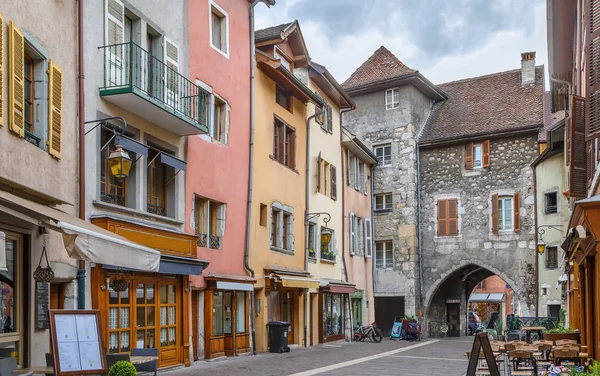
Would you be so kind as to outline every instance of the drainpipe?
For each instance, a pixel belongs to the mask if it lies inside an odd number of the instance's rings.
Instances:
[[[309,116],[306,121],[306,128],[307,132],[306,143],[305,177],[305,211],[304,215],[305,235],[305,252],[304,269],[308,271],[309,237],[309,224],[308,219],[309,207],[310,177],[309,179],[310,169],[310,121],[325,112],[325,106],[323,106],[321,111]],[[309,294],[307,289],[305,294],[304,317],[305,315],[304,324],[304,337],[305,347],[309,347],[307,339],[307,332],[308,334],[307,324],[309,313]]]
[[[254,8],[258,3],[263,2],[269,7],[275,4],[275,0],[254,0],[249,9],[249,29],[250,49],[250,114],[249,118],[250,122],[249,164],[248,187],[247,215],[246,220],[245,248],[244,259],[244,264],[245,268],[254,279],[255,271],[249,266],[249,248],[250,242],[251,212],[253,183],[252,179],[253,173],[254,137],[254,105],[255,59],[254,18]],[[250,303],[250,316],[252,351],[253,355],[256,355],[255,320],[255,309],[254,288],[251,292]]]
[[[344,271],[346,282],[348,282],[348,273],[345,258],[344,252],[345,248],[345,212],[344,189],[344,178],[343,173],[344,159],[344,148],[340,147],[341,157],[341,167],[342,177],[341,182],[342,190],[341,188],[342,212],[342,243],[341,247],[342,251],[342,259]],[[343,114],[347,112],[353,111],[356,107],[354,107],[341,110],[340,113],[340,145],[342,145],[343,137]]]
[[[539,295],[540,291],[539,282],[540,275],[539,268],[539,253],[537,252],[538,236],[537,230],[538,226],[537,205],[537,182],[536,169],[537,168],[533,167],[533,179],[534,209],[535,213],[534,217],[535,235],[535,245],[536,243],[535,251],[535,255],[536,261],[535,265],[536,283],[536,295],[535,293],[536,301],[536,305],[535,309],[536,317],[539,317]]]
[[[78,94],[79,136],[78,134],[79,142],[79,219],[86,220],[85,209],[85,131],[84,116],[85,104],[84,81],[84,53],[83,30],[84,23],[83,14],[83,0],[77,1],[78,23],[78,68],[79,72],[78,79]],[[77,276],[78,298],[78,309],[85,309],[85,261],[79,259],[78,266]]]
[[[419,300],[420,312],[422,316],[424,316],[423,309],[423,280],[422,257],[422,249],[421,245],[422,239],[422,231],[420,230],[421,222],[421,194],[420,167],[420,148],[417,142],[416,149],[417,178],[417,202],[418,206],[417,211],[417,221],[418,251],[419,275]]]

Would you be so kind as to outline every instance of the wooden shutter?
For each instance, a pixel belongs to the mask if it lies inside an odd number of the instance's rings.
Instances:
[[[448,227],[447,222],[447,208],[448,204],[447,200],[437,200],[437,236],[448,236],[447,227]]]
[[[295,158],[296,154],[296,135],[295,131],[291,130],[290,129],[289,139],[290,137],[289,146],[290,144],[289,159],[290,162],[289,167],[295,170],[296,166],[296,162]]]
[[[4,89],[4,54],[3,56],[4,50],[4,19],[2,14],[0,12],[0,126],[4,126],[4,115],[3,111],[4,103],[4,95],[3,97]]]
[[[571,197],[587,197],[587,165],[585,135],[585,99],[577,96],[573,96],[570,132],[570,148],[569,189]]]
[[[62,141],[62,71],[51,59],[49,62],[48,82],[49,92],[48,98],[49,105],[48,128],[48,139],[47,143],[48,149],[48,153],[57,159],[61,159]]]
[[[9,126],[10,130],[24,138],[24,38],[22,33],[14,23],[10,20],[9,25],[9,62],[8,66],[9,88]]]
[[[586,92],[587,96],[586,117],[586,132],[587,140],[591,140],[600,136],[600,0],[586,0],[586,11],[589,22],[587,27],[586,42],[586,57],[587,85]]]
[[[328,104],[326,108],[327,120],[327,129],[330,133],[331,132],[333,131],[332,116],[332,107],[329,105]]]
[[[355,217],[354,213],[350,213],[349,220],[349,229],[350,237],[349,241],[350,255],[354,255],[355,253],[355,234],[356,230],[354,227],[354,221]]]
[[[356,178],[357,180],[356,171],[356,159],[349,151],[349,164],[348,168],[349,178],[349,184],[352,188],[356,188]]]
[[[493,194],[491,203],[492,207],[492,231],[494,234],[498,234],[499,228],[499,219],[498,206],[499,199],[498,194]]]
[[[351,154],[349,150],[347,150],[347,168],[346,166],[347,172],[347,185],[351,185],[350,178],[350,162]]]
[[[334,165],[330,165],[331,191],[331,198],[335,200],[337,200],[337,183],[336,168]]]
[[[473,143],[468,143],[465,147],[465,168],[468,169],[473,169],[474,167],[474,160],[473,151],[474,147]]]
[[[276,119],[274,122],[274,130],[273,151],[273,155],[275,160],[280,160],[280,147],[279,143],[280,135],[280,128],[282,127]]]
[[[369,257],[368,258],[372,257],[372,234],[371,219],[368,218],[364,220],[364,221],[365,253],[365,257]]]
[[[164,38],[164,43],[165,81],[166,95],[165,102],[176,109],[180,111],[179,104],[179,80],[178,76],[175,72],[179,72],[179,49],[175,44],[166,38]],[[170,67],[172,71],[168,69]],[[219,137],[218,133],[216,137]]]
[[[513,228],[515,233],[521,232],[520,231],[520,193],[516,192],[513,197]]]
[[[482,143],[482,161],[483,167],[489,167],[490,163],[490,142],[491,141],[487,140]]]
[[[447,218],[447,235],[454,236],[458,235],[458,199],[448,199],[447,202],[447,210],[448,210],[446,218]]]
[[[321,190],[321,166],[322,162],[321,153],[320,151],[317,160],[317,166],[316,171],[317,169],[316,184],[316,190],[318,194]]]
[[[594,140],[591,140],[586,142],[586,160],[587,158],[586,167],[586,176],[587,186],[590,186],[594,175],[595,164],[594,145]]]

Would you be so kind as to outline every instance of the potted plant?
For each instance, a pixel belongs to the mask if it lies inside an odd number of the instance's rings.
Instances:
[[[568,327],[565,327],[560,324],[553,328],[545,331],[544,334],[545,339],[553,341],[562,340],[575,340],[580,344],[580,335],[579,331],[573,330]]]
[[[308,250],[309,258],[314,258],[312,259],[316,258],[316,254],[314,249],[310,249]]]
[[[108,376],[137,376],[137,371],[134,365],[127,361],[117,361],[114,365],[110,367],[109,371]]]

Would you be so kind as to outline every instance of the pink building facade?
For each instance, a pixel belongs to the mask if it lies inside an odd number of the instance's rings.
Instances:
[[[190,75],[197,85],[205,90],[207,98],[206,112],[209,134],[188,137],[186,188],[186,231],[198,235],[197,257],[210,263],[202,276],[190,276],[190,283],[192,291],[191,318],[193,357],[197,359],[237,355],[251,350],[249,305],[254,279],[249,277],[244,267],[249,167],[250,120],[250,43],[249,2],[245,0],[206,0],[202,1],[189,1],[189,19]]]
[[[358,138],[346,129],[342,127],[343,203],[344,229],[343,248],[347,281],[356,285],[356,291],[351,296],[351,304],[352,326],[363,325],[370,325],[375,319],[373,288],[373,255],[375,251],[375,244],[373,240],[372,191],[371,179],[372,173],[372,166],[377,163],[377,157]]]

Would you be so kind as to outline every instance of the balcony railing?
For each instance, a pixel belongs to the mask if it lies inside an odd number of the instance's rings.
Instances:
[[[193,125],[199,126],[206,131],[208,123],[209,103],[209,94],[179,73],[172,64],[166,63],[155,57],[133,42],[99,47],[103,50],[104,62],[104,85],[101,89],[101,95],[108,95],[134,93]]]
[[[221,247],[221,238],[220,236],[210,235],[202,233],[203,234],[195,233],[198,237],[197,244],[198,246],[208,248],[215,249],[219,250]]]

